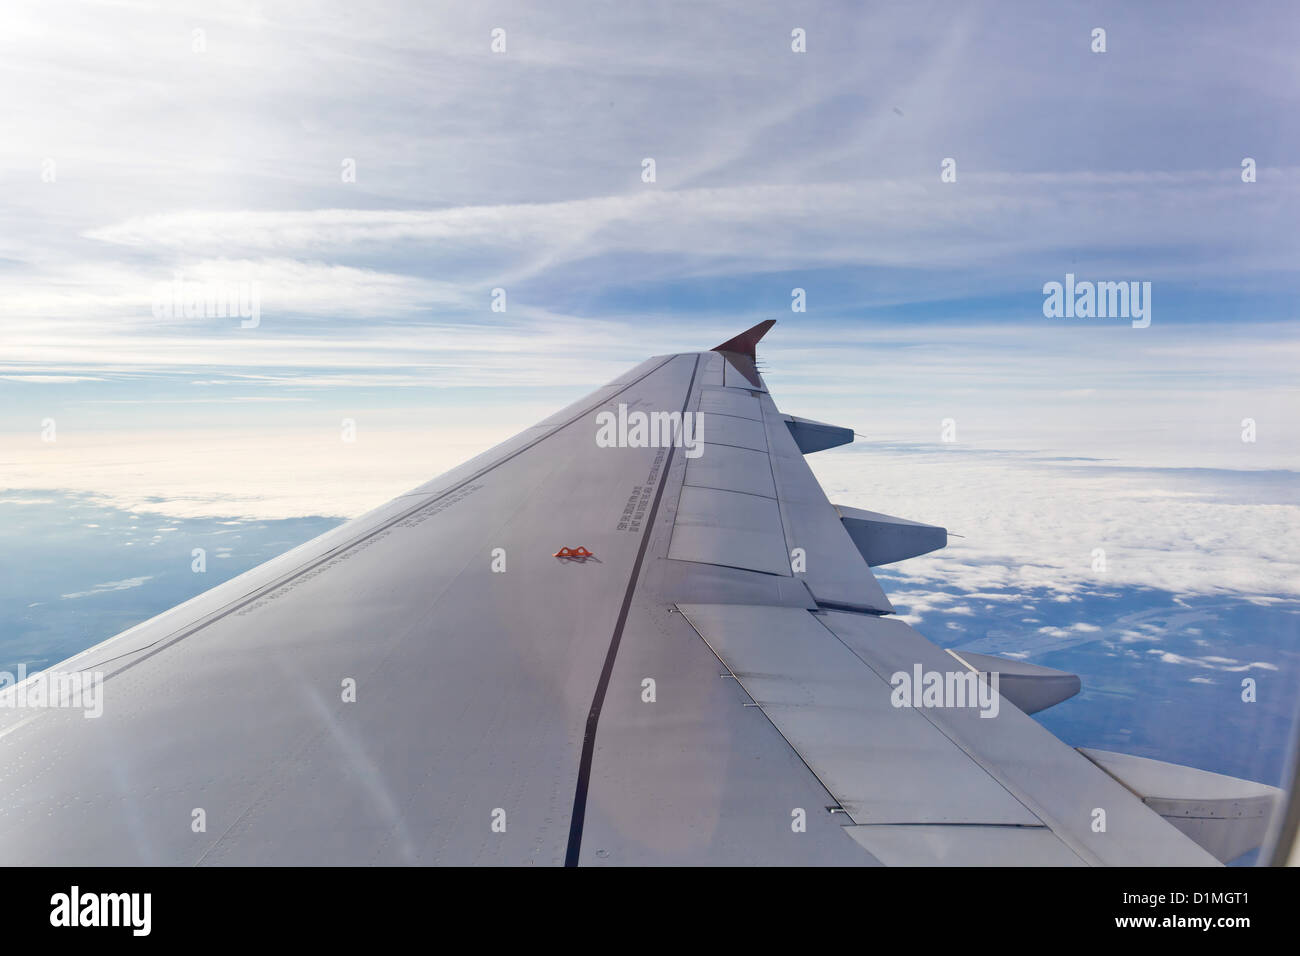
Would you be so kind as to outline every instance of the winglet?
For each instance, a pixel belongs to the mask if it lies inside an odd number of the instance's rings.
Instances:
[[[757,343],[775,323],[774,318],[759,323],[722,344],[712,349],[712,351],[737,353],[756,359],[755,347]]]

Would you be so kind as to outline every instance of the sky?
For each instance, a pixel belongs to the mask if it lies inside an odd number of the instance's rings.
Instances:
[[[1212,606],[1222,642],[1263,629],[1275,672],[1293,680],[1300,559],[1297,268],[1300,263],[1300,15],[1292,3],[1125,3],[56,3],[9,0],[0,18],[0,511],[26,532],[96,507],[124,522],[241,522],[266,531],[244,560],[375,506],[528,426],[652,354],[708,348],[767,317],[779,320],[759,351],[766,379],[783,411],[854,427],[859,442],[809,459],[834,500],[941,524],[965,536],[944,552],[892,568],[889,585],[908,621],[977,644],[1010,627],[1037,660],[1070,635],[1121,663],[1145,631],[1121,620],[1160,607]],[[1077,281],[1149,283],[1149,320],[1045,316],[1044,286]],[[143,594],[166,575],[145,561],[131,572],[41,572],[42,596]],[[963,602],[958,595],[1021,589],[1089,607],[1075,620],[1005,621],[997,601]],[[1253,662],[1217,647],[1151,653],[1182,681],[1221,680]],[[185,314],[185,286],[234,290],[258,315]],[[38,613],[22,608],[11,633],[44,632]],[[76,619],[88,642],[120,617]],[[21,595],[24,570],[9,552],[10,589]],[[1092,576],[1093,549],[1108,553],[1104,583]],[[127,616],[181,593],[165,590]],[[1132,748],[1157,754],[1153,735]]]

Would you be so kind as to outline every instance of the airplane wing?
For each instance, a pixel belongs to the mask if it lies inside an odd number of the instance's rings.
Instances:
[[[852,431],[782,413],[755,367],[755,344],[773,323],[765,322],[708,352],[656,356],[511,440],[395,500],[0,694],[0,823],[0,862],[11,864],[1045,864],[1217,864],[1258,844],[1277,790],[1138,757],[1073,750],[1028,715],[1078,691],[1078,677],[1035,665],[943,650],[898,619],[870,568],[943,546],[944,529],[829,503],[803,455],[852,440]],[[55,685],[76,675],[99,689],[98,716],[68,705],[74,684]]]

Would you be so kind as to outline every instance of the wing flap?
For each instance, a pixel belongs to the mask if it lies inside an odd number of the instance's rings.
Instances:
[[[985,719],[980,708],[968,706],[925,707],[916,710],[1007,788],[1081,858],[1092,864],[1143,865],[1215,865],[1218,861],[1182,835],[1127,790],[1003,697],[995,716]],[[830,611],[819,618],[854,654],[885,680],[898,673],[948,673],[959,663],[902,621]],[[1096,829],[1098,819],[1104,819],[1104,830]]]
[[[734,389],[705,387],[702,392],[698,410],[705,415],[706,437],[713,427],[712,417],[716,415],[728,415],[763,422],[763,412],[758,399],[746,391]]]
[[[869,826],[846,827],[844,832],[886,866],[966,866],[975,867],[1034,866],[1083,866],[1084,862],[1044,827],[937,826],[921,825],[893,826]]]
[[[785,576],[792,574],[778,504],[775,499],[733,491],[685,485],[681,490],[668,558],[672,559],[720,565]]]
[[[914,711],[891,706],[891,687],[865,666],[805,609],[733,605],[681,605],[681,611],[855,823],[915,823],[1041,825],[1040,820],[950,740]]]
[[[699,457],[688,460],[685,481],[688,486],[702,487],[726,490],[772,498],[777,496],[767,452],[729,445],[704,442],[701,446]]]
[[[713,414],[704,419],[702,440],[708,443],[749,449],[766,453],[768,449],[765,426],[762,421],[728,415]]]

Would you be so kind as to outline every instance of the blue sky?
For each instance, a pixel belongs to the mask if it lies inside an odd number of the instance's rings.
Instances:
[[[1294,357],[1297,172],[1297,18],[1291,5],[1152,4],[670,4],[642,10],[611,4],[74,4],[55,15],[44,3],[9,4],[3,37],[5,139],[0,272],[4,431],[25,431],[36,406],[101,395],[58,379],[87,379],[114,398],[288,406],[277,400],[378,387],[398,405],[428,403],[427,388],[592,385],[650,351],[708,346],[761,318],[786,316],[771,345],[815,350],[784,386],[826,382],[817,360],[859,344],[864,362],[875,331],[918,330],[917,346],[945,343],[946,327],[1063,332],[1033,346],[1033,354],[1072,353],[1077,329],[1042,318],[1042,284],[1064,277],[1152,281],[1154,321],[1143,340],[1099,319],[1088,328],[1122,350],[1258,342]],[[156,319],[152,292],[179,272],[191,282],[258,282],[262,323],[254,330],[222,318]],[[1290,385],[1282,369],[1254,367],[1255,353],[1221,384]],[[1161,356],[1154,375],[1127,370],[1146,389],[1167,373],[1207,371]],[[791,288],[807,289],[808,312],[790,313]],[[1243,157],[1257,161],[1257,182],[1240,182]],[[1107,52],[1090,52],[1093,28],[1107,30]],[[491,312],[491,289],[506,289],[507,312]],[[939,182],[943,159],[956,160],[957,182]],[[806,30],[807,53],[790,51],[793,28]],[[506,30],[506,52],[490,51],[492,29]],[[656,160],[656,182],[641,182],[644,158]],[[355,182],[343,182],[343,161],[355,160]],[[177,423],[196,410],[168,408]],[[261,417],[303,411],[266,407]]]
[[[0,12],[0,223],[0,512],[30,537],[95,507],[67,548],[102,556],[101,528],[174,522],[196,541],[237,521],[248,535],[229,560],[243,566],[424,481],[552,412],[650,354],[709,347],[766,317],[779,319],[759,357],[784,410],[855,427],[866,439],[810,460],[835,500],[943,524],[967,536],[947,551],[889,572],[908,618],[938,641],[985,646],[991,633],[1019,633],[1034,660],[1062,653],[1052,628],[1077,636],[1070,667],[1138,652],[1160,663],[1169,686],[1227,690],[1259,634],[1281,686],[1294,688],[1295,602],[1300,596],[1297,268],[1300,263],[1300,16],[1292,3],[773,3],[265,3],[16,3]],[[90,643],[200,587],[161,557],[131,560],[131,574],[85,561],[24,570],[8,537],[5,641],[35,659],[70,641]],[[1082,280],[1151,282],[1152,320],[1044,318],[1042,287],[1070,273]],[[156,314],[159,284],[183,281],[258,289],[259,322]],[[1122,618],[1180,604],[1213,608],[1215,648],[1182,631],[1155,648]],[[1270,701],[1268,767],[1234,764],[1225,741],[1203,756],[1222,770],[1268,777],[1278,769],[1282,702]],[[1043,591],[1075,617],[1024,622],[998,610],[1017,589]],[[33,595],[106,611],[49,617],[20,599]],[[1095,717],[1071,726],[1090,743],[1124,736]],[[1172,732],[1163,724],[1128,747],[1157,757]],[[1088,578],[1095,547],[1112,557],[1105,585]],[[953,614],[953,593],[1002,595]],[[355,420],[358,442],[339,442],[341,420]],[[957,442],[939,443],[945,418],[956,422]],[[791,51],[792,29],[806,31],[806,53]],[[805,290],[807,311],[791,312],[792,289]],[[1091,52],[1093,29],[1106,30],[1106,52]],[[493,29],[505,29],[506,51],[491,51]],[[492,312],[493,289],[505,289],[506,311]]]

